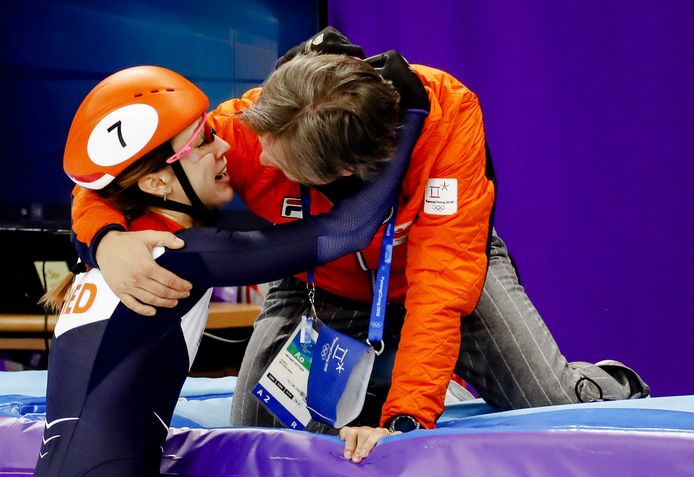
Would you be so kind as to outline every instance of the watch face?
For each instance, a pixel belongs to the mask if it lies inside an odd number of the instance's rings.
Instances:
[[[404,433],[412,431],[420,428],[420,424],[414,417],[407,415],[402,415],[394,418],[388,429],[394,432],[398,431]]]

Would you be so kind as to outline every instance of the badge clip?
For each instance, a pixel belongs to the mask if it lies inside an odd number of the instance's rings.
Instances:
[[[312,335],[314,327],[314,322],[317,317],[315,306],[315,285],[312,281],[307,284],[309,305],[309,308],[306,313],[301,317],[300,338],[300,344],[307,344],[312,343]]]

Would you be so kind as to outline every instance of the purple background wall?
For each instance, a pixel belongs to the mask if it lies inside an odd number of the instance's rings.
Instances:
[[[694,67],[694,3],[686,1],[592,0],[579,2],[435,0],[415,2],[399,0],[328,1],[328,22],[344,32],[370,55],[395,47],[411,62],[427,64],[452,72],[480,96],[498,177],[499,194],[496,225],[520,266],[523,284],[569,360],[619,359],[635,367],[652,386],[654,395],[694,394],[694,287],[693,216],[694,96],[690,85]]]

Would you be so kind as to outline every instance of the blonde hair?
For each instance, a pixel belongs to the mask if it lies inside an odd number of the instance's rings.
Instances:
[[[38,304],[42,306],[48,313],[55,314],[59,313],[66,299],[72,284],[75,275],[71,270],[57,285],[47,292],[39,299]]]
[[[314,177],[326,182],[337,180],[346,170],[365,180],[372,179],[382,162],[389,160],[395,148],[395,138],[399,123],[399,96],[395,88],[385,80],[366,62],[343,55],[318,55],[308,54],[296,57],[273,72],[264,84],[257,104],[239,114],[242,121],[257,134],[269,134],[274,139],[282,139],[288,172],[296,178]]]

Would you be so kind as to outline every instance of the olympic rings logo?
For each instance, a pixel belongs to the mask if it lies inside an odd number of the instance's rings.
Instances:
[[[439,204],[434,204],[429,207],[434,211],[438,212],[442,212],[446,209],[445,205]]]
[[[327,359],[330,347],[328,344],[325,344],[322,348],[321,353],[321,357],[324,362]]]

